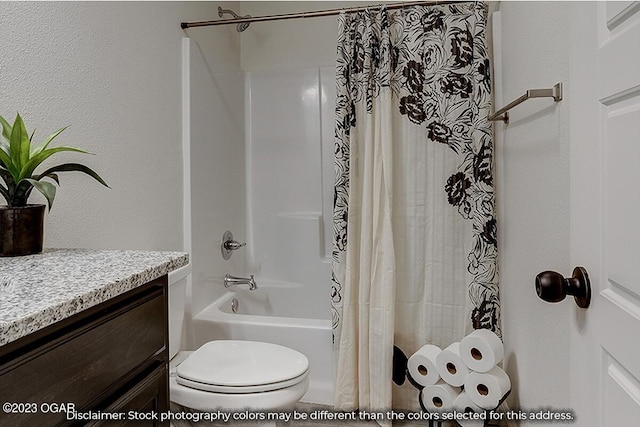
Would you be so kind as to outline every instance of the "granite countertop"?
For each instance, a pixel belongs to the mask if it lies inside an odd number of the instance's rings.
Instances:
[[[66,249],[49,249],[40,254],[20,257],[0,258],[0,346],[6,344],[107,300],[188,264],[188,254],[181,252],[167,252],[115,250]]]

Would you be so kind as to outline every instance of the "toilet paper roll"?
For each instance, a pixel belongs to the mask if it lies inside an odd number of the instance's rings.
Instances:
[[[450,385],[441,380],[437,383],[421,390],[420,395],[420,400],[421,406],[430,412],[438,412],[449,411],[453,409],[453,404],[456,398],[460,394],[460,389]]]
[[[456,398],[453,403],[453,410],[460,413],[469,413],[482,414],[485,410],[481,408],[472,401],[469,397],[466,391],[462,391]],[[473,419],[455,418],[461,427],[470,427],[483,426],[485,422],[481,419]]]
[[[511,388],[511,383],[507,374],[499,367],[496,366],[486,373],[470,372],[464,384],[465,391],[473,403],[484,409],[495,409],[503,398]]]
[[[427,344],[422,347],[411,356],[407,363],[408,372],[413,382],[422,387],[427,387],[436,384],[440,378],[436,364],[436,356],[442,351],[438,346]]]
[[[477,329],[461,340],[459,347],[460,356],[467,367],[472,370],[478,372],[487,372],[499,363],[503,359],[504,353],[504,349],[502,341],[494,332],[487,329]]]
[[[463,385],[469,372],[469,369],[460,357],[459,346],[460,343],[456,342],[447,347],[440,353],[436,356],[436,364],[440,377],[447,383],[453,386],[459,387]]]

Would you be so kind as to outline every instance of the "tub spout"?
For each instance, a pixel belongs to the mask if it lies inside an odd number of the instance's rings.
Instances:
[[[227,273],[224,277],[224,287],[228,288],[235,285],[241,285],[246,284],[249,286],[249,290],[257,290],[257,285],[254,278],[254,275],[250,275],[250,278],[236,277],[231,275]]]

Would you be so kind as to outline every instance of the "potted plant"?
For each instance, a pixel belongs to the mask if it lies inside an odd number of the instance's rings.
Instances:
[[[59,185],[58,172],[78,171],[91,176],[103,185],[109,187],[98,174],[88,167],[77,163],[62,163],[40,172],[35,171],[43,162],[56,153],[67,151],[88,154],[86,151],[68,146],[49,147],[50,143],[67,128],[60,129],[47,138],[44,142],[36,146],[32,145],[33,133],[29,135],[21,117],[18,113],[12,127],[1,115],[2,136],[0,140],[0,193],[6,201],[7,206],[0,206],[0,256],[16,256],[42,252],[43,234],[43,226],[45,205],[34,205],[26,203],[34,188],[45,196],[50,211],[57,191],[55,184]]]

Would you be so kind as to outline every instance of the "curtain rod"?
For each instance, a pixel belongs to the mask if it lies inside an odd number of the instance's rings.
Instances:
[[[235,24],[259,22],[306,18],[323,17],[337,15],[344,11],[349,12],[358,12],[370,9],[377,9],[386,5],[381,4],[380,5],[353,7],[315,11],[283,14],[223,20],[202,21],[190,22],[181,22],[181,28],[184,29],[197,27],[212,26]],[[437,0],[435,1],[416,1],[388,4],[386,9],[396,9],[413,6],[422,5],[439,5],[472,3],[472,1],[455,1]]]

